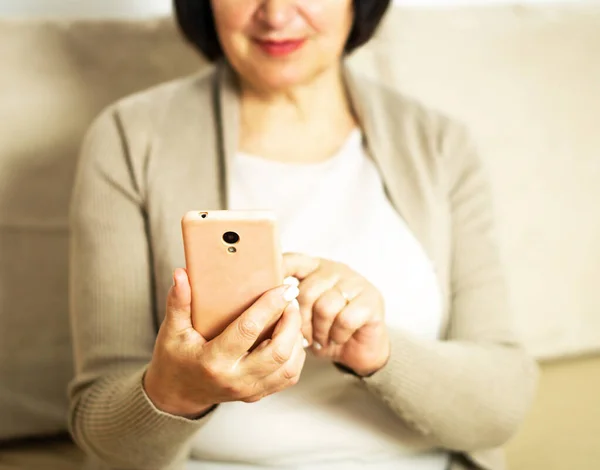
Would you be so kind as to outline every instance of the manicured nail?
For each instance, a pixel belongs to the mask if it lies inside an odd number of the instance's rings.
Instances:
[[[299,290],[297,286],[289,286],[285,291],[283,295],[283,297],[286,302],[290,302],[294,300],[298,297],[299,293]]]
[[[305,349],[309,347],[310,345],[309,341],[305,338],[303,338],[303,348]]]
[[[314,342],[313,344],[313,348],[318,351],[322,349],[323,348],[321,344],[317,342]]]
[[[298,287],[299,285],[299,280],[295,277],[291,276],[286,278],[285,278],[283,282],[284,285],[294,286]]]

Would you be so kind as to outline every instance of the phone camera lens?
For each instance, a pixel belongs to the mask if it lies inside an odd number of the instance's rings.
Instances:
[[[232,245],[238,243],[240,239],[239,235],[237,233],[233,232],[228,232],[223,235],[223,239],[225,243]]]

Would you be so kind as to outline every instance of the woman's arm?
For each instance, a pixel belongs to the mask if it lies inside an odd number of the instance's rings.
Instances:
[[[70,424],[73,437],[84,450],[117,469],[162,469],[187,456],[187,442],[204,423],[172,416],[161,412],[152,405],[142,387],[143,374],[152,356],[156,335],[154,298],[150,254],[143,203],[127,143],[120,131],[117,111],[113,109],[99,117],[87,135],[83,147],[72,198],[70,264],[71,315],[76,371],[70,390],[71,405]]]
[[[520,347],[513,332],[503,272],[493,234],[493,219],[489,186],[474,148],[463,129],[450,125],[441,138],[444,174],[448,176],[448,191],[452,222],[451,305],[448,341],[434,342],[417,339],[401,331],[390,331],[392,350],[388,364],[372,377],[364,379],[368,388],[390,406],[394,412],[435,444],[448,449],[465,452],[501,446],[514,434],[533,398],[537,376],[537,368],[534,361]]]

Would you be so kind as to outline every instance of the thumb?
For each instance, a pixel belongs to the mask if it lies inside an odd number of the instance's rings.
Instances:
[[[191,288],[187,272],[183,269],[177,268],[173,274],[173,285],[168,294],[165,320],[177,331],[182,331],[193,328],[191,313]]]
[[[307,277],[319,268],[321,261],[317,258],[311,257],[303,254],[295,253],[285,253],[283,256],[283,268],[285,277],[294,277],[301,280]]]

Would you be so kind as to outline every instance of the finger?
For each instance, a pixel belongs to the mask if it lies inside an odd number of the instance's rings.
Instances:
[[[283,255],[283,261],[284,275],[287,277],[294,277],[300,280],[304,279],[318,269],[320,265],[320,261],[318,258],[310,257],[306,255],[295,253],[287,253]]]
[[[330,343],[334,345],[342,345],[346,343],[353,337],[356,332],[369,323],[374,314],[374,306],[367,295],[359,295],[346,305],[336,317],[331,327],[329,334]]]
[[[286,308],[276,328],[271,340],[266,347],[255,350],[246,357],[241,365],[250,374],[256,375],[259,377],[265,377],[273,372],[289,361],[292,355],[300,333],[301,323],[300,314],[293,301]]]
[[[314,340],[314,331],[313,310],[315,302],[326,292],[332,288],[338,281],[339,277],[334,271],[326,271],[321,269],[316,271],[306,278],[300,283],[300,293],[298,297],[303,324],[302,331],[311,344]]]
[[[315,302],[312,311],[312,315],[313,335],[314,341],[324,348],[328,346],[331,328],[337,316],[346,306],[346,300],[335,287],[323,293]]]
[[[283,282],[284,285],[294,285],[297,287],[298,287],[300,282],[298,278],[291,276],[287,277],[286,277]]]
[[[273,378],[273,393],[278,392],[292,385],[295,385],[300,379],[305,362],[306,356],[306,352],[303,346],[303,342],[304,338],[300,335],[298,335],[290,359],[269,377],[266,379]]]
[[[313,339],[312,321],[312,317],[309,311],[305,311],[304,314],[301,312],[299,303],[296,299],[296,304],[298,309],[301,321],[301,330],[304,340],[304,346],[308,347],[313,344],[314,338]]]
[[[312,343],[312,323],[310,318],[304,319],[300,313],[300,307],[299,303],[297,299],[295,299],[291,303],[298,312],[298,314],[301,320],[301,331],[304,339],[303,343],[305,348],[309,347]]]
[[[255,402],[267,396],[277,393],[298,383],[306,360],[306,352],[303,346],[304,338],[298,334],[292,354],[289,360],[269,375],[263,379],[260,392],[249,398],[243,401],[250,402]]]
[[[278,319],[283,313],[288,304],[298,296],[299,290],[294,286],[280,286],[265,293],[249,308],[226,328],[224,332],[211,342],[211,346],[216,354],[224,354],[236,357],[242,357],[250,350],[266,327],[271,324],[274,319]]]
[[[178,332],[182,332],[193,328],[191,313],[191,289],[187,273],[184,269],[176,269],[173,274],[173,285],[169,291],[167,300],[165,320],[173,331]]]
[[[329,346],[325,347],[320,346],[320,344],[315,342],[311,350],[312,355],[316,357],[325,358],[331,359],[340,357],[341,348],[345,346],[335,344],[329,341]]]
[[[281,331],[286,328],[286,327],[289,322],[289,318],[291,314],[296,314],[297,317],[296,320],[300,317],[299,310],[299,305],[297,299],[294,299],[285,307],[284,312],[281,318],[277,323],[271,336],[271,338],[274,338],[281,334]]]

